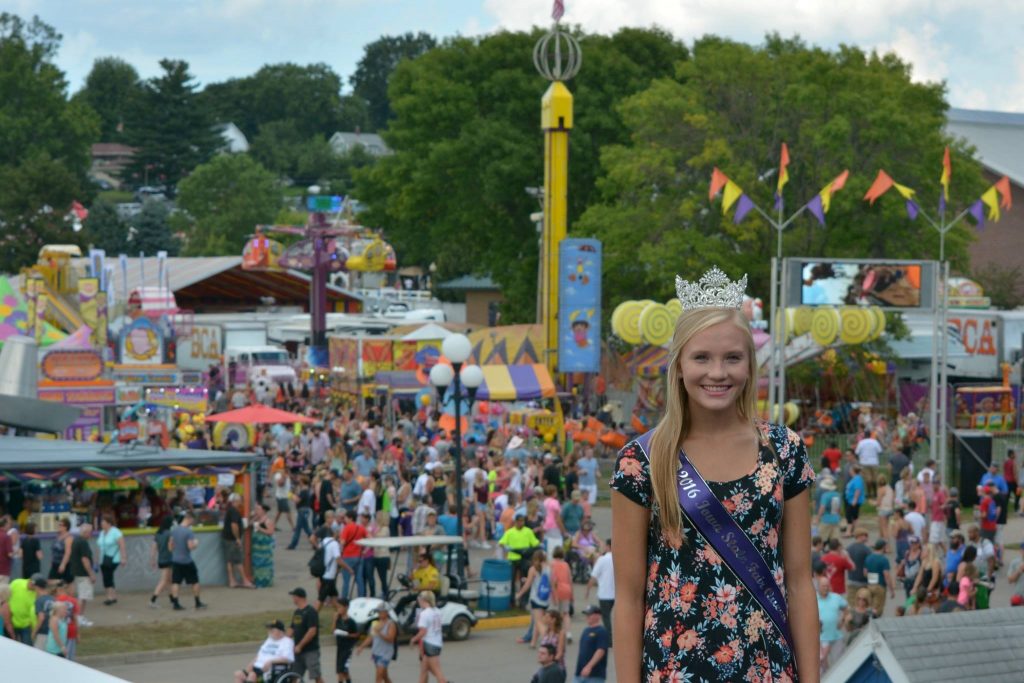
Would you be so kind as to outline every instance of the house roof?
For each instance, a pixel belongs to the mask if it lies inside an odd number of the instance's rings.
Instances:
[[[1024,113],[1002,112],[951,108],[947,114],[947,132],[956,137],[963,138],[977,149],[977,155],[984,166],[997,175],[1007,175],[1016,185],[1024,185]]]
[[[871,622],[824,677],[825,683],[846,682],[873,655],[893,682],[906,681],[913,683],[957,683],[967,680],[1020,680],[1021,664],[1013,655],[1024,640],[1024,610],[1015,607],[907,617],[886,617]]]
[[[443,283],[437,284],[438,288],[454,290],[500,290],[500,286],[488,276],[463,275]]]
[[[381,136],[375,133],[338,131],[331,136],[328,143],[333,146],[344,145],[346,149],[356,145],[362,145],[369,151],[379,151],[380,155],[390,153],[390,150]]]
[[[94,143],[91,147],[91,155],[95,157],[98,156],[130,156],[135,154],[135,148],[119,143],[102,143]]]

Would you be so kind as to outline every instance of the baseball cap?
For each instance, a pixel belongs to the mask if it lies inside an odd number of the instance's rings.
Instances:
[[[600,614],[601,612],[600,607],[594,604],[590,604],[582,610],[582,614],[586,615],[595,614]]]
[[[284,631],[285,629],[284,623],[280,619],[276,619],[269,622],[264,625],[268,629],[276,629]]]
[[[297,587],[288,593],[288,595],[302,598],[306,598],[307,594],[305,589],[301,587]]]
[[[34,573],[30,579],[32,584],[40,588],[46,588],[48,584],[47,583],[47,578],[43,575],[39,573]]]
[[[921,542],[919,537],[915,535],[909,535],[907,541],[908,539],[908,543],[919,543]]]
[[[884,549],[886,546],[886,541],[882,539],[878,539],[874,544],[874,549],[879,550]]]

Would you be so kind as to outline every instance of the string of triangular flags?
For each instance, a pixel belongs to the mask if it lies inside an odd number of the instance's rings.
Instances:
[[[975,219],[977,229],[982,229],[986,220],[986,207],[987,209],[987,219],[997,223],[1001,217],[1001,209],[1009,210],[1012,206],[1012,195],[1010,182],[1007,176],[1003,176],[985,191],[968,209],[969,214]],[[912,220],[917,218],[920,208],[915,199],[915,190],[895,182],[884,170],[879,170],[878,174],[863,199],[871,204],[880,197],[893,188],[905,199],[908,217]],[[939,181],[942,188],[939,199],[939,214],[945,214],[949,195],[949,187],[952,176],[952,171],[949,148],[946,147],[943,155],[942,170]]]
[[[709,192],[709,201],[713,200],[718,193],[722,191],[722,214],[726,216],[734,204],[736,208],[733,218],[734,224],[738,224],[757,206],[742,189],[719,169],[713,168]],[[849,171],[845,170],[821,189],[801,210],[807,209],[821,224],[825,226],[825,216],[829,211],[833,194],[843,188],[849,176]],[[788,167],[790,160],[787,144],[782,142],[780,157],[780,164],[776,191],[774,195],[775,207],[776,211],[782,211],[784,204],[783,189],[789,180]]]

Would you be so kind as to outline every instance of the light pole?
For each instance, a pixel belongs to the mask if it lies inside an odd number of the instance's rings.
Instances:
[[[467,399],[470,411],[478,388],[483,383],[483,372],[478,365],[464,365],[472,351],[471,341],[464,334],[453,334],[442,340],[442,355],[450,361],[451,365],[439,363],[432,368],[429,375],[431,383],[443,393],[445,388],[451,386],[451,394],[455,407],[455,436],[453,444],[456,480],[456,498],[457,536],[463,538],[463,495],[461,411],[463,398]],[[463,554],[460,550],[457,557],[457,572],[461,584],[465,579],[465,570],[463,562]],[[467,391],[463,395],[463,387]]]

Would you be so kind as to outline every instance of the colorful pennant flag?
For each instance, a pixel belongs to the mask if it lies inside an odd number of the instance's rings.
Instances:
[[[1004,176],[993,185],[1001,196],[1000,207],[1009,210],[1012,206],[1012,194],[1010,182],[1007,176]]]
[[[940,213],[945,213],[946,205],[949,199],[949,187],[951,179],[951,170],[950,151],[948,145],[944,151],[943,161],[942,163],[943,169],[939,181],[943,188],[939,202],[939,209]]]
[[[887,192],[893,185],[893,179],[883,170],[879,170],[878,174],[863,199],[867,201],[872,205],[876,200]]]
[[[999,202],[999,193],[994,185],[982,194],[981,200],[988,208],[987,219],[994,221],[999,221],[1001,217]]]
[[[843,188],[849,176],[849,171],[845,170],[824,187],[806,206],[807,210],[818,220],[821,225],[825,226],[825,214],[829,211],[833,194]]]
[[[891,189],[895,188],[898,193],[906,200],[905,205],[908,216],[911,220],[915,220],[919,213],[919,206],[914,198],[916,191],[909,187],[897,183],[883,170],[879,170],[875,180],[863,198],[872,205],[876,200]]]
[[[711,201],[726,184],[730,182],[729,178],[716,167],[713,169],[709,191],[709,201]]]
[[[979,199],[971,205],[971,206],[968,210],[976,222],[976,227],[979,231],[983,229],[985,220],[983,201]]]
[[[782,211],[784,203],[782,194],[784,186],[788,183],[789,177],[787,168],[790,162],[788,147],[784,141],[781,146],[780,161],[780,166],[777,185],[777,189],[775,195],[775,207],[777,211]]]
[[[736,184],[732,180],[728,180],[724,189],[722,203],[722,212],[724,216],[728,211],[739,199],[743,194],[742,189]]]
[[[742,194],[736,204],[736,209],[733,220],[734,224],[739,224],[754,207],[755,206],[753,202],[746,194]]]

